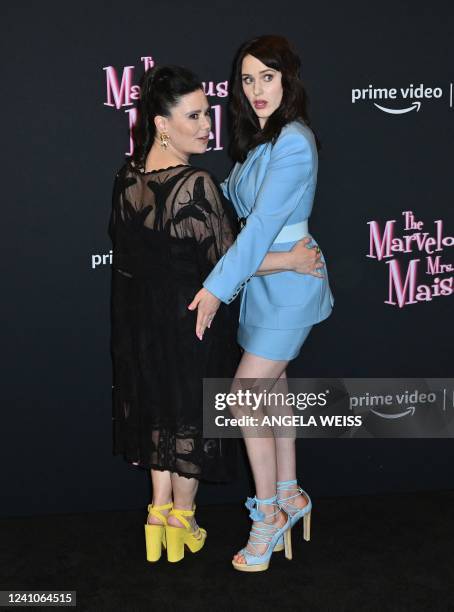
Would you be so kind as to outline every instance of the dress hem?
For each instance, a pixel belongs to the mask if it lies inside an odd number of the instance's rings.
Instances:
[[[216,483],[227,483],[233,481],[234,477],[218,478],[216,479],[207,477],[202,474],[190,474],[177,469],[173,469],[170,467],[165,467],[152,463],[135,462],[131,459],[128,459],[121,451],[113,452],[113,456],[121,456],[130,466],[146,470],[166,471],[188,479],[195,479],[203,482]]]

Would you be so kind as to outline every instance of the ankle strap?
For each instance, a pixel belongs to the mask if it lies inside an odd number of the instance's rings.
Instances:
[[[151,504],[147,505],[148,513],[153,516],[154,516],[160,520],[164,523],[166,522],[166,516],[159,511],[164,510],[171,509],[173,505],[171,501],[170,503],[158,506],[154,506]]]
[[[169,514],[170,515],[174,516],[188,529],[190,529],[190,525],[189,522],[183,517],[193,517],[195,512],[196,506],[194,505],[192,510],[178,509],[173,508]]]
[[[276,505],[278,509],[274,512],[269,514],[268,516],[273,516],[279,513],[279,508],[277,505],[277,496],[275,496],[268,498],[261,499],[254,496],[253,498],[247,497],[245,504],[246,508],[250,509],[250,518],[255,521],[263,521],[265,518],[265,513],[258,509],[259,505]]]
[[[287,485],[293,486],[291,485],[297,485],[297,480],[295,479],[296,480],[278,481],[277,482],[277,489],[285,489],[289,487]]]

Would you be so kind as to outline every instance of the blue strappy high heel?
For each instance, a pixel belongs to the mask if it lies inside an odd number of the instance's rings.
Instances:
[[[240,571],[256,572],[268,569],[270,558],[278,540],[282,539],[285,555],[288,560],[292,558],[290,529],[291,525],[291,521],[290,516],[287,516],[287,522],[280,529],[264,522],[265,518],[276,516],[280,511],[277,500],[277,496],[265,499],[253,498],[247,498],[245,505],[250,511],[249,517],[254,521],[260,523],[252,526],[250,533],[250,538],[249,543],[257,551],[256,544],[267,544],[266,550],[261,554],[248,551],[245,547],[239,552],[245,559],[246,563],[238,563],[232,559],[232,564],[234,568]],[[267,515],[263,511],[259,510],[259,505],[274,505],[277,507],[275,511]]]
[[[297,485],[297,480],[290,480],[286,481],[277,481],[277,488],[278,496],[277,501],[279,506],[288,516],[290,520],[290,531],[297,521],[303,518],[303,536],[305,541],[310,541],[310,536],[311,516],[312,504],[311,500],[307,492]],[[308,502],[303,508],[299,508],[291,504],[289,501],[299,496],[300,494],[304,495]],[[284,549],[284,542],[282,536],[277,542],[274,549],[275,553]],[[279,497],[279,492],[282,492],[286,490],[295,490],[295,494],[284,497]]]

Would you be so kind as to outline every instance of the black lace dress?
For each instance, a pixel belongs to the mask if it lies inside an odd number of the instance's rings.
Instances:
[[[208,172],[184,164],[142,174],[128,161],[116,175],[109,231],[113,244],[112,297],[112,325],[111,346],[113,362],[113,453],[122,455],[130,463],[146,468],[172,471],[184,476],[213,481],[229,480],[234,473],[235,449],[233,440],[206,439],[202,438],[202,377],[233,377],[240,355],[236,340],[237,318],[231,308],[222,302],[210,328],[206,330],[202,342],[195,335],[196,313],[187,308],[213,266],[235,240],[235,224],[229,203],[224,198],[216,182]]]

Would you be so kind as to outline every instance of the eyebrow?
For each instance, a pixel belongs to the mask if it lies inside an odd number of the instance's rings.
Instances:
[[[184,114],[188,115],[196,113],[200,113],[203,112],[203,109],[195,109],[197,110],[192,110]],[[206,107],[206,110],[211,110],[211,106],[207,106],[209,107]]]
[[[267,68],[267,69],[259,71],[259,74],[270,71],[277,72],[276,70],[271,68]],[[242,73],[242,76],[253,76],[248,73]]]

